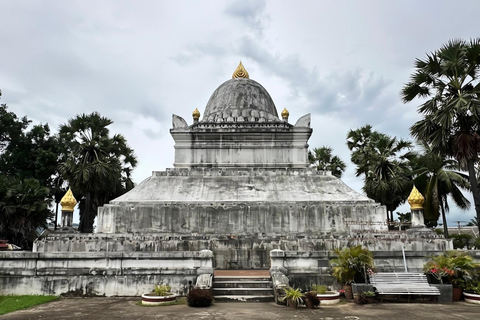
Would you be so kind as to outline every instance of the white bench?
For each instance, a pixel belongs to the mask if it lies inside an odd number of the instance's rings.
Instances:
[[[420,295],[439,296],[440,292],[438,288],[430,285],[426,276],[422,273],[377,273],[370,276],[370,282],[376,289],[379,295],[408,295],[409,302],[412,295]]]

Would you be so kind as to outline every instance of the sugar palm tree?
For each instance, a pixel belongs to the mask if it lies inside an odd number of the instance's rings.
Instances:
[[[345,170],[346,164],[337,156],[332,156],[332,148],[324,146],[320,148],[314,148],[312,153],[309,150],[309,160],[310,164],[314,166],[319,170],[329,171],[336,177],[340,178]]]
[[[432,147],[424,143],[422,154],[418,156],[417,162],[417,168],[414,172],[416,176],[415,181],[425,186],[423,193],[425,197],[424,213],[427,219],[437,221],[441,210],[444,229],[444,236],[448,239],[448,227],[445,213],[449,211],[448,197],[450,196],[458,207],[465,210],[470,208],[470,203],[463,194],[462,190],[469,190],[469,185],[468,176],[458,171],[461,169],[458,163],[455,159],[448,159],[433,150]]]
[[[402,100],[406,103],[418,98],[427,99],[417,109],[425,117],[414,124],[410,129],[412,136],[431,145],[434,150],[453,157],[459,161],[460,165],[468,170],[470,183],[475,205],[477,219],[480,219],[480,192],[475,174],[475,164],[478,160],[478,153],[480,149],[480,139],[478,134],[480,126],[480,38],[467,41],[455,39],[448,42],[435,52],[428,54],[425,59],[416,59],[415,64],[415,71],[412,75],[410,80],[401,91]]]
[[[114,122],[96,113],[79,115],[60,127],[60,136],[68,146],[68,150],[60,166],[60,172],[77,196],[81,196],[80,207],[80,220],[79,231],[84,232],[91,232],[97,208],[112,199],[118,196],[133,186],[130,176],[131,171],[136,165],[137,161],[133,152],[129,147],[124,137],[118,134],[110,138],[108,126]]]
[[[409,165],[409,159],[412,155],[409,151],[412,147],[411,142],[384,134],[372,130],[370,125],[349,132],[347,138],[347,145],[352,152],[351,161],[357,165],[356,176],[364,175],[365,176],[363,189],[369,197],[387,207],[387,219],[393,220],[393,211],[400,205],[405,202],[412,185],[411,178],[411,171]]]

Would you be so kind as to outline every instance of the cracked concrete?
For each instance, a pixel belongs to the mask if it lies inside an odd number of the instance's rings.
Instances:
[[[357,305],[351,302],[333,306],[325,306],[311,310],[303,308],[293,309],[273,303],[217,303],[208,308],[192,308],[185,305],[158,307],[144,307],[136,305],[140,298],[130,298],[80,298],[64,299],[29,309],[4,315],[0,319],[18,320],[37,319],[62,320],[91,319],[105,320],[115,319],[119,320],[128,319],[202,319],[231,320],[246,319],[252,320],[259,319],[306,319],[329,320],[367,320],[386,319],[393,320],[408,319],[423,320],[435,318],[448,319],[476,319],[480,311],[480,306],[460,302],[449,304],[437,304],[429,302],[417,303],[384,303],[361,305]]]

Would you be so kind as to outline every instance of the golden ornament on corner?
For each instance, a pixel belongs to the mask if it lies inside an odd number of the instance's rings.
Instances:
[[[408,203],[410,204],[411,210],[423,210],[423,205],[425,201],[425,199],[422,194],[418,191],[418,189],[414,186],[408,198]]]
[[[200,117],[200,113],[198,109],[199,108],[197,108],[193,111],[192,116],[194,120],[198,120]]]

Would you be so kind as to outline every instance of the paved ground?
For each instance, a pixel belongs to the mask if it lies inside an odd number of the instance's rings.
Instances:
[[[32,319],[67,320],[76,319],[80,320],[93,319],[105,320],[116,319],[121,320],[142,319],[202,319],[231,320],[246,319],[250,320],[259,319],[285,319],[354,320],[381,319],[393,320],[452,319],[480,319],[480,306],[459,302],[451,304],[416,303],[382,303],[366,305],[357,305],[351,302],[333,306],[323,306],[319,309],[309,310],[304,308],[292,309],[272,303],[217,303],[207,308],[193,308],[183,305],[156,307],[144,307],[135,305],[141,298],[73,298],[64,299],[29,309],[8,314],[0,317],[0,319]]]

